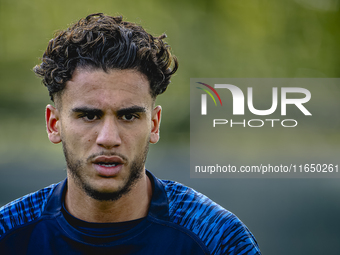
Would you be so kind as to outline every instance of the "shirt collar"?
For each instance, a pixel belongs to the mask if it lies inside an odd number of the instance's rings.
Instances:
[[[150,171],[146,170],[146,173],[150,180],[152,185],[152,197],[149,209],[148,216],[163,220],[169,220],[169,206],[167,196],[162,183],[158,178],[153,175]],[[64,180],[57,185],[53,191],[52,195],[51,195],[47,204],[44,211],[44,215],[53,215],[60,214],[67,187],[67,179]]]

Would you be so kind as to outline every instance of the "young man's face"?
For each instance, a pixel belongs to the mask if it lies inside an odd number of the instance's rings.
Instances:
[[[153,109],[153,99],[150,94],[149,82],[143,74],[134,70],[111,70],[107,73],[97,69],[76,69],[71,80],[67,82],[64,90],[57,103],[57,109],[49,105],[46,110],[47,129],[51,142],[55,143],[62,142],[68,170],[68,177],[72,179],[75,184],[93,198],[100,200],[114,200],[120,198],[122,194],[127,193],[133,185],[144,176],[145,161],[149,142],[156,143],[159,138],[159,127],[161,110],[160,106]]]

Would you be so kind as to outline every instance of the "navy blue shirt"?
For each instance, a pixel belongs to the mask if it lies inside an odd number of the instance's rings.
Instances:
[[[115,224],[91,223],[81,221],[68,214],[63,206],[65,193],[67,186],[67,180],[57,184],[52,185],[41,190],[18,199],[0,208],[0,254],[80,254],[147,254],[168,255],[193,254],[197,255],[204,254],[234,254],[243,255],[260,254],[258,246],[254,237],[244,224],[233,214],[212,201],[205,196],[181,184],[171,181],[160,180],[147,171],[153,187],[153,194],[147,217],[135,221]]]

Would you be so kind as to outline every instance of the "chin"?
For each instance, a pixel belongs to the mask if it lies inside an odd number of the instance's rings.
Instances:
[[[87,186],[83,186],[83,188],[86,194],[90,197],[96,200],[101,201],[115,201],[119,199],[124,195],[128,193],[131,190],[123,188],[119,189],[110,189],[104,188],[106,189],[100,189],[92,188]]]

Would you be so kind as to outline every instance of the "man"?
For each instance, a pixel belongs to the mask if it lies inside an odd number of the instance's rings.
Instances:
[[[122,17],[113,17],[93,13],[64,31],[58,32],[50,42],[40,64],[33,69],[42,78],[55,105],[46,106],[46,123],[49,140],[53,143],[62,143],[67,166],[67,179],[5,205],[0,211],[0,254],[185,254],[261,254],[253,236],[238,218],[203,195],[176,182],[159,180],[144,168],[149,143],[158,142],[162,107],[154,105],[156,96],[164,92],[178,66],[177,59],[170,52],[168,45],[163,42],[164,36],[154,37],[135,24],[122,21]]]

